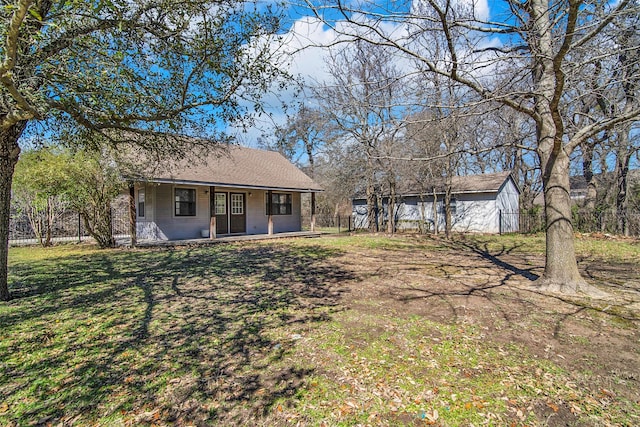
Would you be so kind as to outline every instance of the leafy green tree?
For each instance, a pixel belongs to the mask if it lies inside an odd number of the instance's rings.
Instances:
[[[62,214],[69,203],[65,193],[69,177],[67,168],[70,158],[68,153],[51,149],[39,149],[24,152],[16,166],[13,182],[13,205],[17,212],[27,217],[36,237],[42,246],[49,246],[52,242],[52,233],[54,224],[57,218]]]
[[[12,178],[21,150],[19,141],[24,132],[32,135],[37,128],[46,129],[46,137],[55,138],[64,132],[66,140],[97,145],[106,141],[115,147],[123,143],[182,156],[185,138],[164,135],[175,134],[209,137],[198,141],[220,139],[219,132],[226,124],[248,118],[251,108],[260,106],[260,97],[284,76],[274,47],[282,18],[280,9],[273,2],[268,6],[242,0],[98,0],[86,1],[6,0],[1,10],[0,37],[0,300],[10,299],[7,281],[8,231]],[[83,134],[82,138],[66,138]],[[104,138],[93,138],[98,133]]]
[[[107,152],[92,152],[84,150],[75,153],[67,167],[67,172],[68,179],[65,191],[72,207],[79,212],[84,224],[85,228],[101,248],[115,247],[115,240],[113,236],[113,226],[112,203],[117,196],[122,193],[126,186],[121,177],[119,169]]]

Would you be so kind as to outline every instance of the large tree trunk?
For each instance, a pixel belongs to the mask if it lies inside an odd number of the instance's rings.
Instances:
[[[583,285],[583,280],[578,270],[575,254],[573,230],[571,219],[571,209],[569,193],[570,188],[569,181],[569,158],[563,150],[555,155],[547,156],[543,155],[542,161],[545,209],[547,225],[546,232],[546,261],[544,274],[541,280],[541,284],[545,285],[548,289],[563,292],[576,293],[578,286]]]
[[[571,220],[571,208],[569,174],[569,157],[561,143],[555,137],[553,123],[544,123],[539,128],[541,166],[544,189],[546,223],[546,258],[544,274],[536,283],[544,291],[571,294],[581,293],[595,297],[603,297],[607,294],[586,283],[579,273],[575,252],[573,228]]]
[[[549,16],[549,0],[529,0],[528,5],[532,20],[531,42],[534,49],[533,66],[533,78],[536,89],[535,106],[537,139],[544,191],[546,223],[546,259],[544,273],[537,282],[540,290],[570,294],[584,293],[591,296],[605,296],[602,292],[586,283],[579,273],[575,253],[573,229],[571,218],[571,207],[569,173],[570,153],[563,140],[564,134],[564,124],[559,105],[564,86],[564,76],[561,66],[563,52],[554,52],[553,25]]]
[[[18,144],[18,140],[26,126],[27,122],[19,122],[9,128],[0,130],[0,300],[4,301],[8,301],[11,296],[8,287],[8,252],[9,226],[11,211],[11,193],[13,173],[20,154],[20,148]]]

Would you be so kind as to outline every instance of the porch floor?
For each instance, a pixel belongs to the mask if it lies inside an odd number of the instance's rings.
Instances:
[[[288,238],[312,238],[321,236],[321,232],[302,231],[297,232],[288,232],[272,234],[238,235],[222,236],[214,239],[204,238],[173,240],[138,240],[136,247],[142,247],[178,246],[208,245],[212,244],[245,241],[249,241],[266,240]],[[123,242],[129,246],[130,240]]]

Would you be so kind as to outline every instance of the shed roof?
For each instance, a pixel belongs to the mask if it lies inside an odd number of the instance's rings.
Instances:
[[[496,173],[472,175],[466,176],[455,176],[451,178],[451,190],[452,194],[487,193],[496,193],[500,191],[502,187],[508,179],[513,180],[515,187],[520,191],[519,187],[513,178],[510,171]],[[438,194],[445,194],[446,184],[444,178],[431,181],[426,181],[421,183],[415,184],[404,193],[407,195],[432,194],[434,190]]]
[[[498,192],[507,180],[512,177],[510,170],[505,172],[503,172],[488,174],[483,174],[468,176],[460,176],[452,177],[452,193],[456,194],[469,193],[494,192]],[[440,188],[443,193],[445,188]],[[516,187],[520,191],[517,184]]]
[[[237,146],[229,146],[224,150],[212,150],[204,158],[183,160],[173,163],[161,164],[144,174],[142,181],[150,182],[201,185],[278,190],[292,190],[304,192],[315,192],[322,191],[321,187],[308,176],[278,152],[255,149]]]
[[[468,176],[456,176],[451,178],[451,189],[453,195],[459,194],[482,193],[498,193],[508,180],[512,180],[519,193],[520,188],[513,178],[510,171],[496,173],[472,175]],[[416,183],[411,183],[403,182],[398,185],[396,193],[403,196],[432,195],[435,190],[437,195],[441,195],[445,193],[446,185],[445,179],[439,178]],[[364,198],[364,194],[357,194],[354,199]]]

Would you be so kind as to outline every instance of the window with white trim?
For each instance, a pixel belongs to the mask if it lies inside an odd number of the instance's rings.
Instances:
[[[174,210],[175,216],[196,216],[196,190],[187,188],[174,188]]]
[[[244,195],[242,194],[231,194],[231,214],[234,215],[243,215],[244,213]]]
[[[226,193],[216,193],[215,196],[215,214],[218,215],[226,215]]]
[[[137,215],[140,219],[145,217],[145,190],[143,189],[139,189],[138,191],[137,204]]]

